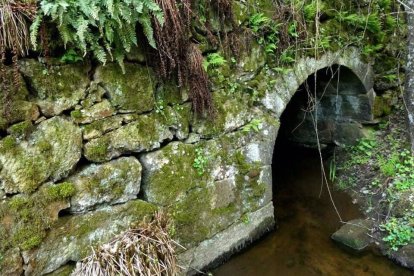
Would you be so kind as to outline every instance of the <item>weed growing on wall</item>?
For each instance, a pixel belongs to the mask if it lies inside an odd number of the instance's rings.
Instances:
[[[194,151],[196,152],[196,156],[193,163],[193,168],[195,168],[196,169],[199,176],[201,176],[205,173],[208,162],[208,160],[203,150],[204,149],[198,148]]]

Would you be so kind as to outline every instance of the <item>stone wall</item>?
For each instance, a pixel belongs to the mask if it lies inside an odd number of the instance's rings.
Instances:
[[[69,273],[73,265],[91,252],[91,247],[105,242],[158,209],[163,207],[171,216],[174,223],[172,234],[186,249],[180,253],[181,263],[190,271],[207,267],[221,258],[238,250],[274,226],[273,210],[271,162],[281,114],[299,86],[313,73],[320,69],[336,64],[347,67],[361,80],[367,91],[371,91],[373,84],[371,67],[362,62],[357,49],[327,54],[318,59],[302,58],[285,75],[276,75],[264,66],[264,54],[257,46],[230,70],[222,70],[224,81],[213,78],[213,96],[217,113],[214,119],[203,119],[193,115],[187,94],[172,84],[160,84],[150,67],[145,66],[141,59],[132,57],[126,65],[126,75],[114,64],[96,67],[88,64],[46,66],[39,61],[31,59],[21,61],[19,87],[12,97],[10,116],[2,118],[0,148],[0,275],[18,275],[24,271],[26,275],[64,275]],[[236,84],[234,89],[229,89],[229,83]],[[2,93],[9,88],[2,84]]]

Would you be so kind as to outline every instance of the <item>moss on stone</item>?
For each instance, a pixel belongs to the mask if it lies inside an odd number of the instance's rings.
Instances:
[[[29,252],[29,257],[36,260],[36,265],[32,267],[34,275],[42,275],[48,272],[55,270],[70,261],[79,261],[88,255],[92,252],[92,247],[108,242],[116,235],[132,226],[136,222],[141,222],[147,217],[152,217],[157,208],[156,206],[140,200],[134,200],[124,204],[115,206],[109,209],[105,209],[81,215],[76,215],[63,217],[53,224],[48,232],[47,238],[37,250]]]
[[[95,77],[96,81],[101,83],[106,89],[109,95],[112,106],[119,109],[121,111],[136,112],[140,113],[152,110],[154,107],[154,76],[150,68],[141,65],[129,63],[125,63],[125,75],[122,71],[118,64],[110,64],[98,68]]]
[[[64,111],[74,107],[82,99],[86,96],[86,89],[90,81],[87,74],[90,68],[89,65],[81,64],[58,66],[46,66],[32,59],[27,59],[20,62],[20,69],[25,76],[30,81],[31,85],[36,93],[36,101],[45,115],[50,116],[57,115]]]
[[[0,152],[5,152],[12,151],[16,146],[17,145],[16,138],[12,136],[8,136],[1,140],[0,143]]]
[[[59,184],[50,186],[46,188],[46,192],[47,198],[49,201],[62,200],[72,197],[76,192],[76,190],[74,186],[74,184],[68,182],[64,182]]]
[[[105,137],[104,137],[92,141],[89,145],[89,146],[85,148],[85,154],[89,160],[93,160],[98,162],[102,162],[106,160],[106,158],[108,151],[109,143],[109,139],[105,139]]]
[[[9,129],[8,127],[8,133],[15,137],[20,138],[24,137],[23,138],[28,136],[33,129],[33,125],[31,121],[23,121],[23,122],[16,124],[12,125]]]
[[[4,190],[8,193],[32,193],[43,183],[50,179],[57,181],[66,175],[77,162],[80,158],[81,152],[81,131],[70,122],[59,117],[57,117],[44,121],[38,125],[34,131],[24,140],[19,139],[12,148],[11,144],[0,151],[0,162],[3,167],[0,173],[4,186]],[[11,135],[6,140],[6,146],[8,140],[13,139]]]
[[[78,120],[82,118],[83,116],[81,111],[79,110],[74,110],[70,113],[71,115],[71,116],[73,119]]]
[[[162,149],[162,158],[169,161],[165,163],[158,169],[156,173],[152,174],[146,182],[150,185],[146,189],[148,199],[152,202],[165,206],[169,205],[176,201],[178,197],[183,196],[186,191],[194,187],[206,187],[206,180],[199,176],[196,170],[193,166],[194,161],[196,157],[195,146],[186,144],[173,143]]]
[[[248,119],[251,113],[249,110],[249,95],[246,93],[238,92],[231,94],[226,93],[226,92],[222,90],[213,93],[214,106],[216,107],[216,115],[214,119],[198,118],[194,119],[193,127],[196,132],[206,137],[214,137],[219,135],[236,129],[244,124]]]
[[[40,245],[46,235],[46,231],[57,217],[58,212],[63,208],[69,207],[68,199],[75,193],[73,184],[67,183],[63,183],[55,185],[48,185],[42,188],[37,192],[29,196],[18,195],[3,203],[0,207],[0,221],[5,218],[9,222],[7,226],[7,235],[0,237],[0,242],[8,244],[6,248],[11,247],[18,247],[24,250],[30,250]]]

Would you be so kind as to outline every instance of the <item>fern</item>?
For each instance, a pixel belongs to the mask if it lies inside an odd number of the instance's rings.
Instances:
[[[45,19],[55,23],[65,46],[84,54],[91,53],[97,60],[104,64],[109,60],[116,60],[123,69],[124,54],[130,51],[132,47],[138,43],[138,39],[135,30],[136,25],[140,24],[149,43],[153,48],[157,47],[153,36],[152,17],[159,21],[162,25],[164,21],[163,13],[161,9],[154,0],[84,0],[80,1],[66,0],[41,0],[39,10],[35,19],[31,27],[31,43],[36,49],[39,32],[39,26]]]

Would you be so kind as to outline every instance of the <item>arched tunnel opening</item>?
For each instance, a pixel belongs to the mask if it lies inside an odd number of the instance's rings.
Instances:
[[[329,169],[325,164],[337,144],[351,143],[362,136],[362,122],[370,119],[370,100],[362,83],[352,71],[344,67],[333,66],[321,70],[310,76],[298,89],[288,104],[280,119],[280,127],[275,145],[272,164],[273,186],[273,198],[277,228],[272,243],[277,245],[273,248],[280,265],[278,269],[282,273],[273,275],[329,275],[362,274],[364,269],[358,260],[344,252],[329,238],[342,225],[333,205],[328,190],[329,185],[335,205],[344,221],[361,217],[360,212],[349,196],[333,189],[331,183],[326,183],[329,177]],[[354,128],[350,138],[343,128]],[[360,112],[368,112],[363,119]],[[323,174],[322,166],[324,166],[326,178]]]
[[[386,260],[371,253],[362,256],[350,254],[331,239],[331,235],[343,225],[333,205],[328,189],[332,192],[332,198],[343,222],[363,217],[358,207],[346,193],[334,190],[331,183],[323,182],[322,167],[332,153],[335,146],[353,143],[364,135],[362,125],[372,119],[371,99],[362,82],[350,69],[335,65],[323,69],[310,76],[297,90],[281,116],[280,126],[273,154],[272,170],[273,180],[273,200],[275,211],[276,229],[244,252],[238,255],[216,271],[214,275],[382,275],[392,273]],[[325,167],[326,175],[330,169]],[[318,135],[316,135],[315,124],[317,127]]]

